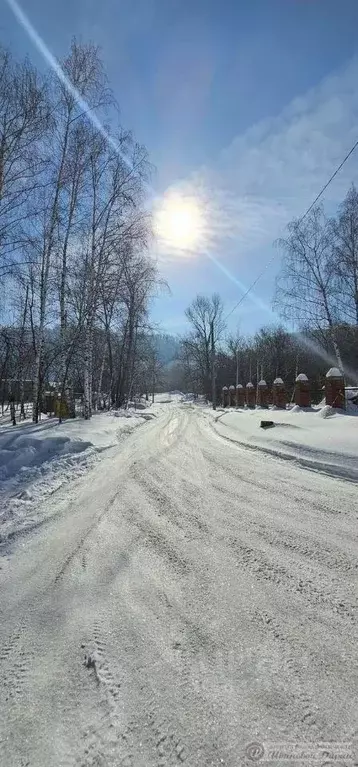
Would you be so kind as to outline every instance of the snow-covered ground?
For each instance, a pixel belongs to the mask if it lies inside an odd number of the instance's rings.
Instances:
[[[41,522],[48,512],[43,504],[39,513],[41,501],[61,488],[84,475],[110,452],[115,452],[126,437],[137,427],[158,416],[166,405],[175,405],[183,399],[183,393],[177,391],[155,395],[155,403],[142,399],[137,405],[115,411],[95,413],[87,422],[83,418],[69,419],[60,424],[57,418],[49,418],[43,413],[38,425],[31,422],[31,405],[26,405],[26,420],[21,422],[17,413],[17,426],[11,426],[9,409],[0,418],[0,541],[5,539],[24,529],[32,529]]]
[[[83,476],[62,486],[36,506],[38,524],[0,543],[0,767],[180,767],[236,767],[251,763],[248,743],[259,743],[267,754],[272,744],[296,743],[301,750],[332,741],[332,756],[311,762],[352,765],[354,736],[358,731],[358,679],[357,486],[351,481],[331,476],[317,460],[318,472],[308,471],[296,460],[288,461],[266,453],[274,447],[285,458],[296,433],[295,451],[310,439],[310,449],[321,453],[328,437],[331,452],[341,434],[337,455],[350,458],[358,418],[340,415],[325,419],[317,413],[211,413],[210,409],[184,400],[177,394],[163,395],[150,412],[157,414],[116,445],[114,416],[65,424],[62,431],[49,423],[47,433],[57,432],[74,442],[93,442],[92,425],[97,424],[100,458]],[[282,424],[261,435],[257,418],[270,416]],[[22,425],[11,432],[15,439],[25,433]],[[276,757],[269,764],[282,764]]]
[[[158,414],[158,406],[148,407],[144,410],[122,410],[94,414],[89,421],[79,418],[58,423],[58,419],[43,416],[39,424],[34,424],[28,420],[19,422],[16,427],[9,425],[9,416],[5,415],[0,423],[0,540],[9,536],[23,527],[34,526],[38,521],[38,506],[41,501],[64,485],[77,479],[87,472],[112,449],[116,448],[133,430]]]
[[[306,467],[323,471],[333,475],[358,480],[358,407],[350,405],[347,413],[325,406],[317,407],[306,411],[294,406],[285,411],[272,409],[242,410],[226,410],[208,411],[208,417],[213,420],[213,427],[218,434],[227,439],[266,453],[298,461]],[[260,427],[261,420],[270,420],[274,422],[274,427],[265,429]]]

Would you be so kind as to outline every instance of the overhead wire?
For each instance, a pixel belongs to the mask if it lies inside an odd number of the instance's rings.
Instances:
[[[325,191],[340,171],[346,162],[358,146],[358,140],[357,140],[331,176],[304,213],[298,220],[298,224],[299,226],[314,207]],[[235,305],[225,317],[224,322],[232,315],[241,304],[263,276],[276,257],[276,254],[274,253],[259,274],[244,293]]]

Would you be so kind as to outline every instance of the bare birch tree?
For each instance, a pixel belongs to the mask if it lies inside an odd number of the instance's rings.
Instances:
[[[282,267],[277,279],[274,304],[282,317],[290,322],[295,321],[301,327],[316,331],[323,340],[328,331],[339,367],[343,369],[341,354],[336,333],[337,311],[337,294],[336,273],[332,257],[332,241],[329,224],[321,207],[317,205],[303,221],[294,220],[289,224],[287,237],[279,240],[277,244],[282,252]]]
[[[8,54],[0,50],[0,270],[2,293],[8,304],[10,292],[17,292],[14,332],[4,332],[2,350],[2,369],[6,378],[13,374],[21,387],[19,396],[23,407],[25,369],[33,380],[33,420],[37,421],[45,385],[51,375],[63,402],[68,384],[84,389],[85,417],[90,417],[93,403],[92,386],[96,388],[98,401],[105,381],[114,400],[118,388],[120,400],[130,392],[138,372],[139,337],[145,320],[149,301],[158,281],[155,265],[147,254],[150,220],[143,206],[150,169],[146,150],[135,142],[133,136],[118,125],[118,110],[106,78],[98,51],[93,45],[80,45],[73,41],[69,55],[60,65],[80,96],[79,101],[52,70],[41,78],[28,62],[16,64]],[[105,128],[101,131],[89,116],[93,109]],[[8,316],[8,305],[2,315]]]
[[[338,314],[347,321],[358,326],[358,191],[353,184],[339,208],[337,218],[332,220],[331,226],[333,245],[333,262],[336,273],[338,286],[337,295]]]
[[[43,79],[27,60],[18,63],[14,61],[10,53],[0,46],[0,275],[1,279],[15,267],[19,266],[22,245],[24,241],[23,222],[35,213],[33,206],[33,193],[41,186],[42,180],[43,163],[39,147],[48,120],[48,108],[46,96],[46,86]]]
[[[225,324],[223,320],[223,306],[221,298],[218,294],[213,294],[211,298],[201,295],[197,295],[185,313],[188,320],[192,328],[191,333],[184,339],[183,343],[188,363],[196,371],[196,376],[199,380],[203,391],[209,396],[211,377],[211,356],[210,352],[211,342],[211,327],[213,327],[214,335],[214,345],[219,341],[225,328]]]

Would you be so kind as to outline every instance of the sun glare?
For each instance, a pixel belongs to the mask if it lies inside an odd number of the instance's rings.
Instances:
[[[157,235],[164,245],[182,250],[193,250],[198,246],[203,234],[203,212],[198,201],[193,197],[170,194],[165,197],[158,208],[155,214],[155,229]]]

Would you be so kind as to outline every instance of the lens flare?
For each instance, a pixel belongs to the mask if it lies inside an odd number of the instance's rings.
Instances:
[[[199,247],[203,241],[204,229],[204,213],[199,201],[194,197],[187,196],[176,193],[170,193],[165,196],[156,207],[154,218],[154,228],[159,241],[162,246],[172,248],[176,250],[189,252]]]

